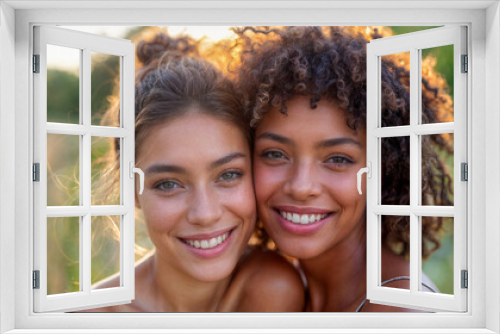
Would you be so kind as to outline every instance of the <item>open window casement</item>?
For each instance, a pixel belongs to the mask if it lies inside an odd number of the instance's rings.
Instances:
[[[452,26],[374,40],[367,45],[367,161],[371,172],[367,178],[367,298],[373,303],[433,311],[452,311],[463,312],[467,310],[467,291],[466,287],[467,263],[467,240],[466,236],[467,212],[467,185],[466,178],[467,158],[466,105],[467,63],[463,63],[467,53],[466,44],[466,27]],[[432,123],[422,118],[422,51],[426,49],[453,45],[453,84],[453,118],[439,123]],[[422,220],[428,217],[448,217],[453,220],[452,235],[453,240],[452,293],[434,293],[425,288],[425,275],[423,271],[422,242]],[[451,172],[453,172],[453,206],[423,205],[422,182],[423,173],[422,149],[423,137],[438,134],[453,138],[454,157]],[[382,123],[382,57],[409,51],[410,61],[410,115],[409,124],[394,126]],[[405,217],[409,221],[410,241],[409,259],[410,273],[409,290],[382,285],[382,219],[385,215]],[[407,136],[410,160],[409,205],[383,205],[382,200],[382,145],[382,140]]]
[[[33,80],[34,84],[34,167],[34,240],[33,288],[35,312],[70,311],[127,303],[134,299],[134,179],[133,169],[134,165],[134,45],[129,41],[52,27],[38,26],[34,28]],[[92,249],[92,227],[93,219],[113,217],[119,235],[119,267],[120,287],[96,290],[91,287]],[[92,115],[91,79],[92,75],[91,58],[100,54],[116,56],[119,78],[119,119],[113,127],[96,125]],[[92,163],[93,142],[99,138],[118,142],[116,167],[119,171],[119,200],[111,205],[96,205],[93,200]],[[74,70],[79,82],[74,93],[79,95],[79,105],[62,113],[63,117],[53,118],[54,101],[48,104],[48,98],[57,93],[48,88],[48,81],[53,72],[48,73],[47,66],[48,54],[59,56],[66,54],[74,55],[73,61],[78,69]],[[56,249],[58,256],[77,264],[72,281],[72,289],[48,289],[48,279],[57,280],[57,272],[62,269],[48,257],[48,249]],[[64,164],[66,160],[71,160],[65,168],[70,171],[62,177],[51,172],[55,165]],[[58,184],[63,192],[56,198],[47,192],[53,184]],[[55,230],[71,231],[59,234],[48,242],[48,233]],[[69,188],[65,179],[69,179],[74,184]],[[72,112],[75,117],[66,117]],[[69,255],[67,249],[73,249]],[[74,197],[73,202],[67,200]]]

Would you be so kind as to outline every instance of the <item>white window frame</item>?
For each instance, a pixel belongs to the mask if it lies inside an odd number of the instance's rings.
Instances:
[[[225,333],[242,332],[281,333],[285,332],[306,333],[341,333],[346,329],[356,327],[349,333],[416,333],[415,328],[422,333],[500,333],[500,226],[500,148],[500,124],[498,92],[500,88],[500,14],[498,1],[435,1],[429,2],[407,1],[291,1],[185,2],[87,1],[6,1],[1,2],[0,95],[0,266],[0,328],[2,332],[23,333],[76,333],[78,328],[87,329],[86,333],[120,332],[144,333],[146,327],[152,332],[177,333]],[[220,25],[266,24],[329,25],[467,25],[469,33],[469,66],[468,91],[469,176],[472,181],[468,191],[469,204],[468,213],[470,243],[468,247],[469,287],[468,291],[469,309],[467,313],[405,314],[302,313],[280,314],[33,314],[31,282],[32,260],[28,261],[32,243],[32,195],[31,168],[33,122],[32,117],[32,78],[29,72],[31,62],[32,28],[34,24],[73,25]],[[140,323],[145,329],[137,329]]]
[[[135,237],[135,208],[134,175],[131,170],[135,164],[135,142],[134,81],[135,47],[130,41],[49,26],[34,26],[34,53],[39,56],[39,73],[33,74],[34,92],[34,162],[39,164],[39,181],[33,184],[34,202],[33,230],[34,234],[34,269],[39,271],[39,288],[34,290],[34,312],[72,311],[119,304],[130,303],[135,295],[134,241]],[[50,93],[47,89],[47,45],[53,45],[71,48],[79,53],[80,82],[79,89],[79,124],[54,123],[47,121],[47,98]],[[79,290],[75,292],[48,295],[47,288],[48,277],[47,254],[47,217],[77,217],[79,225]],[[77,135],[79,143],[79,205],[71,206],[47,206],[47,134]],[[95,52],[119,57],[120,91],[120,124],[116,127],[91,125],[91,52]],[[92,216],[119,216],[119,232],[120,286],[115,288],[91,290],[91,250]],[[120,140],[120,178],[119,183],[120,201],[119,205],[91,205],[91,145],[93,136],[116,138]]]
[[[367,297],[371,302],[434,311],[452,311],[463,312],[467,310],[467,289],[461,288],[461,270],[467,270],[467,239],[466,235],[467,221],[467,187],[469,183],[461,180],[461,163],[467,163],[467,135],[466,126],[467,104],[467,73],[461,73],[461,55],[467,55],[466,27],[455,25],[373,40],[367,46],[367,164],[371,170],[367,182]],[[422,124],[422,49],[451,45],[453,49],[454,94],[453,121],[433,124]],[[430,293],[422,290],[422,220],[424,216],[453,218],[453,294]],[[422,145],[421,136],[453,132],[454,182],[454,206],[430,206],[422,205]],[[382,264],[381,251],[382,215],[408,216],[409,220],[410,243],[409,262],[410,289],[400,289],[381,286]],[[382,127],[382,82],[381,78],[382,56],[410,52],[410,116],[408,125]],[[407,136],[409,140],[410,158],[409,201],[408,205],[382,205],[382,148],[381,141],[385,138]]]

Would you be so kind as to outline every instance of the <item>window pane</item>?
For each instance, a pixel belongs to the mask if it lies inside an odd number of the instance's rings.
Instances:
[[[381,138],[381,161],[382,165],[381,169],[382,199],[381,203],[384,205],[409,205],[410,187],[410,169],[409,165],[410,153],[410,136],[404,136],[402,137],[397,137]]]
[[[422,158],[422,205],[429,205],[450,206],[454,205],[453,189],[454,183],[454,133],[449,134],[435,135],[427,135],[421,136]]]
[[[449,45],[434,48],[424,49],[422,51],[421,71],[422,75],[422,117],[421,124],[448,122],[454,122],[453,106],[454,86],[454,68],[453,45]]]
[[[410,123],[410,75],[409,71],[410,67],[410,51],[383,56],[381,58],[381,74],[382,78],[381,95],[381,127],[409,125]],[[392,83],[390,86],[388,83]]]
[[[80,195],[79,178],[79,144],[79,136],[73,135],[47,134],[47,206],[77,206],[80,204],[79,199]]]
[[[56,218],[47,218],[47,294],[49,295],[80,291],[79,276],[80,275],[79,268],[80,263],[79,258],[79,251],[80,217],[58,217]]]
[[[103,54],[96,52],[91,52],[91,87],[92,125],[114,126],[116,127],[120,126],[119,112],[120,86],[120,57],[116,56]]]
[[[440,293],[447,294],[454,294],[454,279],[453,275],[454,269],[454,230],[454,220],[450,217],[422,217],[422,261],[423,283],[431,284],[431,287],[436,287]],[[423,289],[423,291],[428,291],[428,289]]]
[[[94,216],[92,219],[92,271],[92,276],[91,283],[94,284],[114,274],[119,273],[120,269],[120,216]],[[91,289],[97,289],[95,286]]]
[[[120,205],[120,178],[119,153],[114,150],[114,141],[119,139],[104,137],[97,137],[93,136],[91,140],[92,180],[92,194],[91,205]]]
[[[397,216],[387,215],[381,217],[382,221],[381,236],[382,253],[381,264],[381,274],[380,281],[382,286],[409,290],[410,286],[409,272],[410,256],[410,216]],[[401,261],[406,261],[406,264]]]
[[[79,111],[80,101],[80,86],[79,82],[80,74],[80,66],[81,50],[53,45],[47,45],[47,121],[50,122],[80,124],[80,115]]]

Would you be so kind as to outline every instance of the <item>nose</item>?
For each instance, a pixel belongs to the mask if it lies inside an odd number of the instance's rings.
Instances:
[[[289,179],[284,183],[284,193],[299,201],[305,201],[315,197],[321,193],[321,185],[317,180],[318,176],[318,172],[316,169],[313,161],[306,161],[295,165]]]
[[[192,224],[199,225],[207,226],[212,224],[216,222],[221,218],[223,211],[218,198],[217,194],[212,191],[209,187],[203,187],[194,191],[193,195],[192,200],[189,206],[187,217],[188,222]]]

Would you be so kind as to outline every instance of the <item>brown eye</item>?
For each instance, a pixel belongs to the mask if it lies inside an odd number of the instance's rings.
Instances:
[[[339,156],[332,156],[326,160],[326,163],[334,165],[336,167],[346,167],[347,165],[352,163],[352,161],[351,160],[346,158],[347,157]]]

